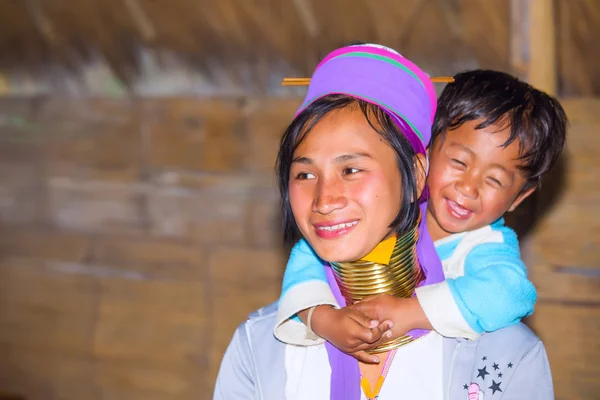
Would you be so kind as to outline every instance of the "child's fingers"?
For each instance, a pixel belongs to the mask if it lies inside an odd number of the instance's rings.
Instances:
[[[384,333],[377,328],[372,329],[368,329],[361,327],[356,327],[358,328],[351,331],[351,335],[355,349],[360,350],[366,349],[371,347],[371,344],[379,340]]]
[[[354,351],[358,352],[359,351],[366,351],[375,349],[383,343],[389,340],[392,336],[392,331],[388,330],[379,335],[375,340],[365,341],[353,347]]]
[[[357,340],[361,342],[361,344],[357,346],[357,350],[361,350],[373,348],[374,344],[382,342],[383,340],[387,340],[391,335],[389,320],[386,324],[381,324],[371,329],[363,327],[358,324],[352,329],[351,333],[353,337]]]
[[[349,314],[351,318],[363,327],[369,329],[375,328],[379,325],[379,321],[376,320],[359,311],[352,309]]]
[[[375,337],[373,341],[369,342],[369,346],[363,350],[371,350],[377,347],[383,343],[389,340],[392,336],[392,331],[390,330],[379,330],[379,331],[376,337]]]
[[[390,331],[391,333],[391,329],[395,326],[394,325],[393,321],[389,320],[386,320],[382,322],[378,327],[382,332]]]
[[[361,302],[353,304],[352,307],[355,310],[366,316],[370,319],[374,319],[373,320],[377,318],[377,314],[376,303],[371,301],[361,301]]]
[[[363,351],[360,351],[350,354],[359,361],[363,362],[367,364],[379,364],[380,362],[379,358],[375,355],[368,354],[367,352]]]

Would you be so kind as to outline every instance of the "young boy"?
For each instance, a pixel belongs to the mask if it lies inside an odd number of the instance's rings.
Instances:
[[[363,351],[374,348],[382,340],[400,336],[413,329],[434,329],[443,336],[475,339],[484,332],[489,332],[514,324],[532,313],[536,298],[535,288],[527,278],[526,268],[520,258],[519,246],[515,232],[504,225],[503,214],[513,210],[539,187],[542,178],[553,166],[561,154],[565,141],[567,118],[558,100],[509,75],[494,71],[475,70],[458,74],[444,89],[439,100],[428,154],[430,161],[428,178],[429,196],[426,223],[443,265],[446,280],[442,283],[416,288],[416,297],[407,299],[383,295],[368,299],[348,307],[340,308],[328,286],[322,262],[303,238],[292,250],[284,278],[274,335],[283,342],[300,345],[320,344],[324,340],[364,362],[379,362],[377,358]],[[309,330],[300,320],[307,322]]]

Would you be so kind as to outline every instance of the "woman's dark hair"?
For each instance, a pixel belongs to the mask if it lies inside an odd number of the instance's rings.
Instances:
[[[433,126],[431,144],[439,137],[442,141],[447,131],[456,129],[466,122],[474,120],[482,120],[475,128],[480,129],[496,124],[510,129],[510,136],[503,145],[507,146],[518,139],[520,147],[520,159],[524,161],[522,169],[526,174],[528,181],[523,191],[539,185],[542,177],[550,170],[560,157],[565,143],[567,120],[566,114],[558,100],[524,82],[506,73],[489,70],[472,70],[454,75],[454,82],[447,85],[440,96]]]
[[[344,95],[329,95],[314,101],[296,117],[286,130],[281,140],[276,166],[276,170],[281,198],[282,217],[285,243],[291,244],[298,240],[301,236],[293,215],[290,203],[289,192],[290,171],[294,153],[298,146],[321,119],[331,112],[351,107],[359,107],[372,128],[380,134],[383,138],[395,151],[404,192],[399,212],[390,227],[400,234],[404,233],[414,226],[419,216],[419,205],[417,200],[417,190],[415,162],[415,151],[398,126],[386,111],[368,102]]]

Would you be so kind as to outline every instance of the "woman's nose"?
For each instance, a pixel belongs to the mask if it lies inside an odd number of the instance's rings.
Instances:
[[[330,181],[323,181],[318,184],[318,186],[313,204],[313,212],[324,214],[328,214],[340,209],[343,209],[348,203],[347,199],[344,193],[343,186],[340,182]]]

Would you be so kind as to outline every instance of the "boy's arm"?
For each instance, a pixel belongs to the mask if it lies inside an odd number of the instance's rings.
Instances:
[[[336,308],[340,308],[328,284],[324,269],[323,261],[319,259],[315,252],[305,240],[301,239],[292,250],[284,274],[282,292],[278,305],[274,333],[275,337],[285,343],[297,345],[314,345],[324,343],[323,339],[314,335],[310,335],[305,324],[298,318],[297,314],[306,309],[319,305],[328,305]]]
[[[444,336],[453,337],[464,337],[474,340],[485,331],[490,332],[517,323],[522,318],[532,313],[536,298],[536,290],[526,274],[526,268],[520,257],[518,246],[515,239],[515,243],[483,243],[473,247],[466,257],[464,263],[464,276],[446,279],[446,281],[417,289],[417,298],[434,329]]]
[[[284,276],[282,294],[279,301],[274,334],[281,341],[288,344],[301,345],[315,345],[320,344],[327,340],[342,351],[353,356],[361,361],[368,363],[379,362],[378,357],[370,355],[363,350],[374,347],[389,337],[391,325],[389,321],[378,322],[351,308],[340,309],[330,288],[325,273],[323,263],[303,238],[292,250]],[[308,331],[306,324],[308,309],[315,306],[319,306],[314,310],[312,318],[312,327],[320,336]]]

